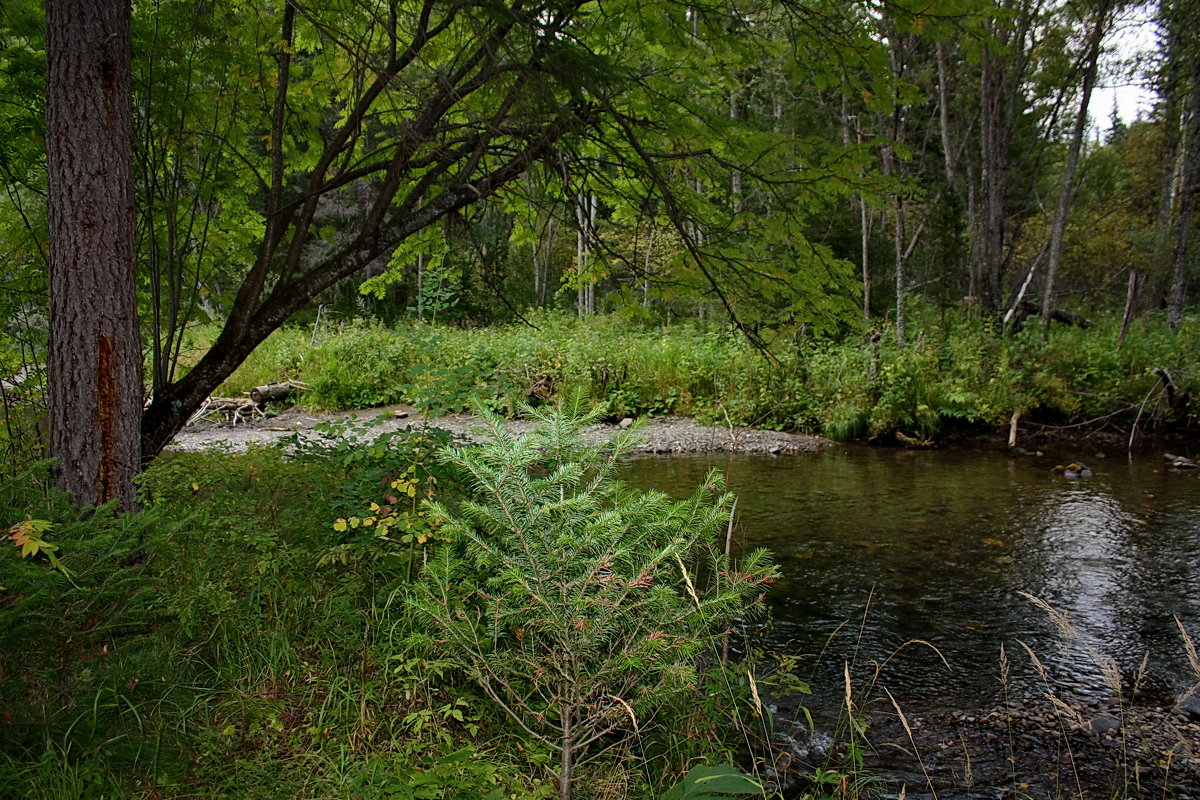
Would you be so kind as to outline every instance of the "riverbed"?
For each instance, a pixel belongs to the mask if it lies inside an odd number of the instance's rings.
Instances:
[[[923,746],[942,758],[940,797],[990,797],[1003,790],[1042,796],[1087,796],[1099,787],[1079,778],[1077,792],[1063,791],[1053,754],[1038,751],[1078,739],[1063,768],[1069,777],[1089,770],[1077,761],[1094,744],[1102,755],[1135,731],[1135,714],[1153,715],[1159,744],[1123,767],[1155,770],[1180,737],[1184,749],[1200,743],[1200,728],[1173,705],[1200,677],[1191,666],[1181,629],[1200,642],[1200,474],[1170,468],[1157,451],[1105,453],[1084,442],[1034,455],[1015,455],[1001,448],[965,446],[939,452],[838,445],[793,459],[746,455],[635,460],[626,474],[633,483],[683,495],[711,469],[721,469],[738,498],[735,553],[767,546],[781,565],[782,577],[768,597],[770,623],[745,626],[742,645],[795,656],[814,693],[802,699],[821,733],[835,739],[839,719],[844,720],[845,675],[849,673],[854,701],[866,715],[875,712],[883,736],[899,744],[872,762],[886,775],[905,778],[910,798],[931,790],[912,751]],[[1020,788],[1030,777],[996,778],[1013,754],[989,752],[1015,736],[1048,782]],[[1140,776],[1160,796],[1190,797],[1200,778],[1192,763],[1155,785],[1152,773]],[[803,752],[807,726],[794,698],[777,700],[777,727],[790,732]],[[1086,464],[1091,477],[1068,477],[1055,467]],[[912,742],[900,722],[897,706],[918,731]],[[971,750],[983,750],[966,787]]]

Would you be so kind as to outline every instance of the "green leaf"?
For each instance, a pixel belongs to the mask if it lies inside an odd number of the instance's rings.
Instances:
[[[661,800],[719,800],[722,795],[752,795],[765,796],[765,790],[761,784],[745,775],[733,765],[697,765],[690,770],[681,782],[664,794]]]

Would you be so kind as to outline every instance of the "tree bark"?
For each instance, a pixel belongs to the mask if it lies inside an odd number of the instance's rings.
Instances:
[[[901,349],[905,348],[906,309],[905,300],[906,282],[906,264],[909,253],[906,219],[906,200],[909,189],[905,189],[892,192],[895,258],[894,269],[896,328],[897,346]],[[899,99],[895,97],[889,131],[891,142],[883,148],[883,166],[884,174],[900,179],[905,177],[893,144],[902,144],[906,142],[907,122],[906,109]],[[904,81],[907,71],[907,65],[905,61],[909,54],[907,38],[895,31],[889,31],[889,38],[893,40],[889,53],[890,64],[894,78],[897,82]]]
[[[575,725],[574,714],[575,708],[570,704],[564,703],[561,710],[561,720],[560,727],[561,733],[559,745],[560,753],[560,760],[558,780],[558,790],[560,800],[571,800],[574,766],[574,751]]]
[[[1006,98],[1009,88],[1001,58],[986,44],[981,57],[980,102],[980,189],[975,217],[971,222],[972,268],[977,276],[975,282],[982,306],[989,311],[996,311],[1002,303],[1003,285],[1003,261],[1006,214],[1005,198],[1007,185],[1008,149],[1008,105]]]
[[[1048,312],[1054,308],[1054,296],[1065,235],[1066,221],[1073,193],[1076,173],[1088,117],[1088,110],[1097,74],[1101,44],[1110,24],[1110,0],[1103,0],[1097,8],[1085,58],[1084,73],[1079,106],[1073,128],[1067,160],[1051,230],[1048,263],[1043,298],[1043,309]],[[1048,335],[1052,318],[1048,313],[1043,316],[1043,336]]]
[[[46,101],[50,279],[50,330],[49,377],[50,453],[56,460],[55,483],[84,506],[117,500],[126,511],[136,506],[133,480],[140,463],[139,419],[142,407],[142,359],[136,319],[132,153],[130,36],[131,8],[130,0],[46,0],[47,94]]]
[[[1140,277],[1138,269],[1131,268],[1128,279],[1126,299],[1118,341],[1123,342],[1126,337],[1136,310]]]
[[[1178,331],[1186,298],[1189,246],[1190,236],[1195,207],[1197,187],[1200,182],[1200,54],[1191,53],[1190,87],[1185,114],[1186,121],[1182,130],[1183,152],[1182,169],[1180,178],[1178,207],[1174,217],[1174,236],[1171,261],[1172,265],[1172,276],[1168,294],[1167,313],[1168,324],[1172,331]]]
[[[997,312],[1004,305],[1006,276],[1014,235],[1009,230],[1010,205],[1009,198],[1013,157],[1013,143],[1018,115],[1017,97],[1021,94],[1036,30],[1041,0],[1003,0],[999,5],[1005,10],[1004,16],[988,24],[988,35],[979,57],[979,131],[977,160],[964,170],[967,183],[971,271],[971,285],[983,309]]]
[[[250,400],[257,404],[287,399],[290,395],[293,389],[293,385],[287,381],[282,383],[276,383],[255,387],[250,391]]]

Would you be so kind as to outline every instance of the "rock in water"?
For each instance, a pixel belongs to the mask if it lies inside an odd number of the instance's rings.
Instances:
[[[1093,470],[1086,465],[1080,462],[1073,462],[1065,466],[1059,466],[1055,467],[1055,471],[1061,473],[1064,477],[1069,479],[1090,478],[1094,476]]]

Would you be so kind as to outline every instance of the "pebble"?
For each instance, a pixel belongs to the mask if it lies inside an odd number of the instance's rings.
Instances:
[[[818,451],[832,444],[829,440],[810,435],[739,427],[732,436],[729,427],[699,425],[694,419],[670,416],[648,418],[639,431],[635,452],[665,454],[675,452],[683,453],[728,452],[787,454]],[[342,413],[319,417],[287,411],[265,423],[254,423],[234,427],[219,425],[199,425],[186,428],[178,434],[171,447],[180,450],[194,450],[215,445],[226,445],[235,450],[244,450],[249,443],[273,441],[298,428],[309,428],[319,422],[346,418]],[[466,415],[428,419],[429,425],[470,437],[480,424],[477,418]],[[407,408],[393,410],[393,419],[372,429],[371,436],[404,428],[412,422],[411,411]],[[581,433],[589,443],[601,443],[610,439],[615,430],[623,426],[623,420],[616,425],[601,424],[589,426]],[[521,436],[535,426],[526,419],[505,422],[510,433]]]
[[[961,797],[953,791],[1011,784],[1014,775],[1033,784],[1021,791],[1032,797],[1060,797],[1078,800],[1107,797],[1114,780],[1136,779],[1143,796],[1179,800],[1200,800],[1200,719],[1180,718],[1180,707],[1139,707],[1093,698],[1074,702],[1062,698],[1085,721],[1077,726],[1064,725],[1068,712],[1035,698],[1015,700],[999,708],[948,710],[942,713],[909,716],[909,726],[917,736],[916,749],[923,753],[922,765],[934,779],[939,795]],[[1057,793],[1067,779],[1082,792]],[[968,763],[973,786],[960,785],[967,770]],[[910,733],[897,729],[895,741],[904,741]]]

